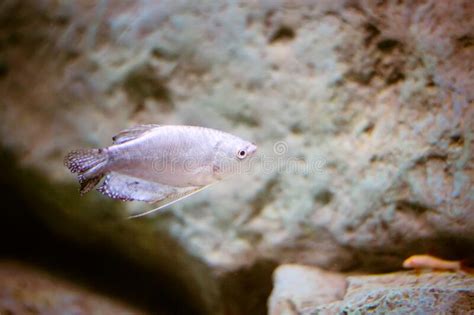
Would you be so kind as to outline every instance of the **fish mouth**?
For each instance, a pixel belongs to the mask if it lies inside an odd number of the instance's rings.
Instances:
[[[247,153],[248,151],[248,155],[252,155],[256,152],[258,148],[256,144],[252,143],[248,146]]]

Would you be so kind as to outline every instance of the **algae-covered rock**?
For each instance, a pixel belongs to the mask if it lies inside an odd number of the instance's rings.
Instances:
[[[92,241],[113,247],[142,264],[165,271],[204,312],[246,314],[263,312],[273,268],[280,263],[297,262],[335,270],[395,270],[408,255],[427,251],[456,259],[470,254],[474,245],[473,153],[474,51],[474,2],[470,1],[139,1],[8,1],[0,3],[0,145],[15,158],[2,162],[5,180],[22,190],[48,225],[79,242]],[[72,148],[109,146],[113,135],[127,127],[142,123],[201,125],[221,129],[258,143],[260,159],[251,170],[172,206],[166,213],[134,221],[122,220],[130,211],[147,209],[147,205],[111,201],[94,192],[81,199],[73,176],[63,167],[62,158]]]
[[[397,273],[393,274],[370,276],[348,277],[348,288],[346,294],[342,300],[328,305],[322,305],[312,309],[305,310],[302,314],[363,314],[367,313],[380,314],[471,314],[474,310],[474,276],[465,274],[437,273],[429,273],[419,275],[411,273],[405,274]]]
[[[412,273],[398,273],[382,275],[347,277],[348,285],[346,294],[341,302],[308,312],[311,314],[317,314],[325,310],[336,310],[342,313],[366,313],[370,312],[382,314],[466,314],[474,312],[474,277],[468,274],[452,273],[426,273],[418,274]]]
[[[329,273],[318,268],[298,265],[282,265],[275,270],[274,277],[274,287],[269,302],[269,315],[290,315],[303,314],[307,315],[326,314],[469,314],[474,312],[474,276],[463,273],[435,272],[400,272],[376,275],[347,276],[336,273]]]

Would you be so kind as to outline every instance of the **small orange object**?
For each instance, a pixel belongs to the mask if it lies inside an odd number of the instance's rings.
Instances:
[[[454,261],[446,260],[436,257],[429,255],[413,255],[406,259],[403,263],[403,267],[409,269],[427,269],[449,271],[459,271],[463,269],[460,261]]]

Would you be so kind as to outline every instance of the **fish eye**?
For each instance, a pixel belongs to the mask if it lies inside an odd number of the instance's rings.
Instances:
[[[247,152],[244,150],[239,150],[238,154],[238,158],[241,159],[245,158],[247,156]]]

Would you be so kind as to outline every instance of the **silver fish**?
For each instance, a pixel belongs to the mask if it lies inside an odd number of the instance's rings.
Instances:
[[[113,138],[113,145],[105,148],[76,150],[69,153],[65,158],[65,166],[73,173],[77,173],[81,195],[90,191],[105,177],[102,183],[97,189],[103,194],[112,198],[127,201],[141,201],[156,204],[156,208],[131,217],[138,217],[160,209],[206,188],[225,177],[241,170],[243,162],[248,160],[257,150],[257,145],[224,132],[203,127],[183,126],[140,125],[121,132]]]

